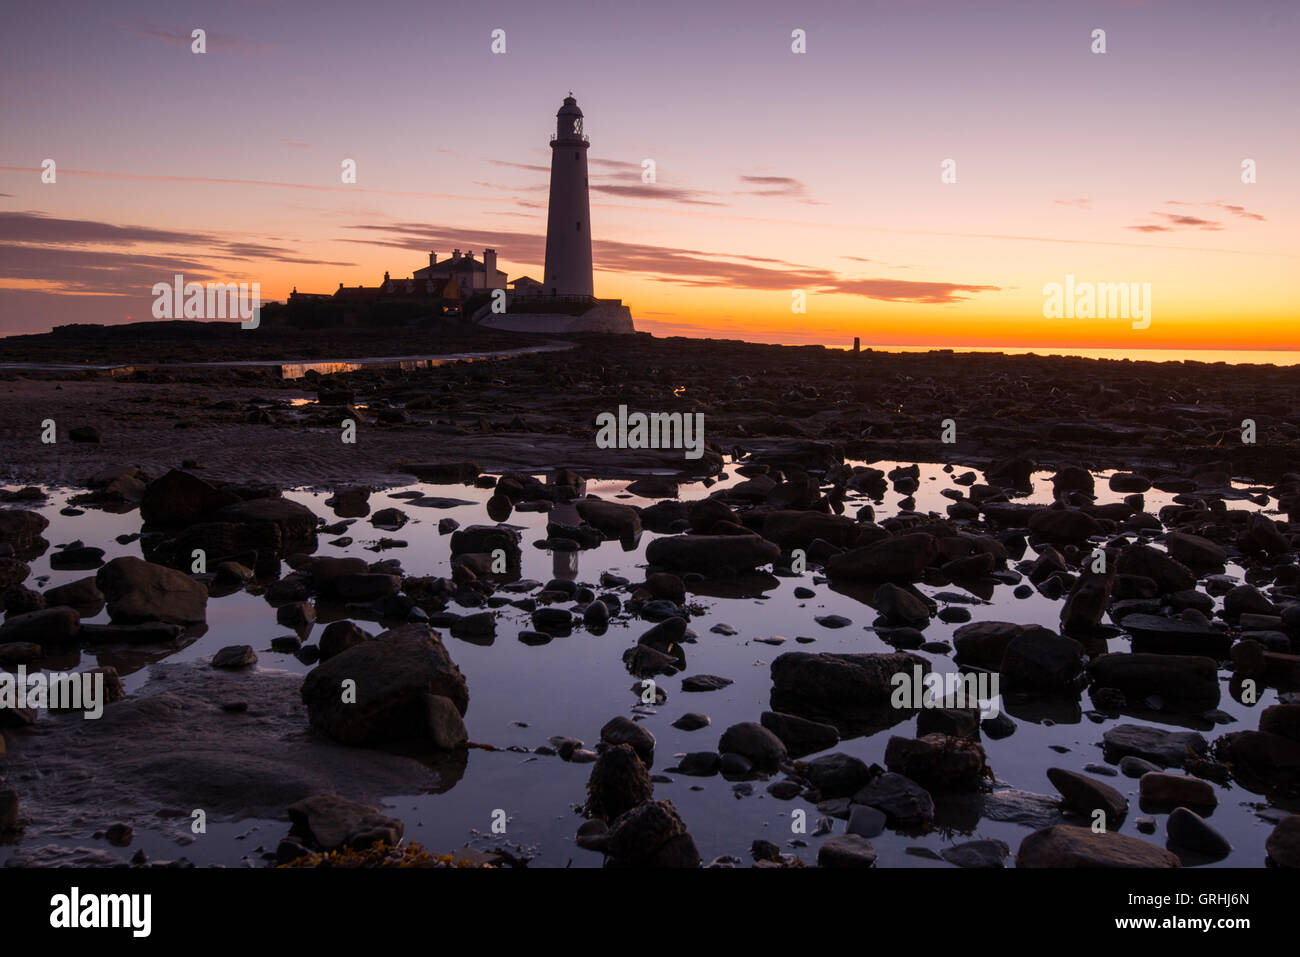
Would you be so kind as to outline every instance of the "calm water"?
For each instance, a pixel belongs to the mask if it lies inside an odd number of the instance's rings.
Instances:
[[[800,578],[779,578],[761,598],[716,598],[687,594],[705,613],[690,622],[699,640],[686,646],[687,669],[678,676],[657,679],[670,698],[643,721],[658,739],[654,773],[675,765],[675,753],[715,749],[723,729],[738,721],[755,721],[768,706],[770,661],[783,651],[872,652],[893,650],[868,629],[875,611],[814,581],[811,572]],[[509,606],[498,611],[496,640],[490,645],[471,644],[443,632],[446,645],[470,684],[470,704],[466,721],[472,740],[501,747],[545,745],[552,734],[574,736],[594,746],[603,723],[640,705],[620,656],[650,624],[640,620],[614,623],[602,637],[580,630],[536,648],[517,641],[518,632],[532,627],[525,612]],[[406,836],[437,850],[505,841],[534,855],[534,866],[600,866],[602,856],[576,847],[573,838],[591,767],[519,752],[470,750],[464,777],[445,794],[394,794],[383,805],[406,823]],[[437,534],[437,520],[450,515],[464,525],[488,522],[483,506],[491,490],[417,484],[371,495],[371,512],[397,505],[413,519],[398,532],[382,532],[360,518],[348,531],[356,543],[344,550],[322,542],[317,554],[400,559],[407,575],[449,575],[448,537]],[[749,845],[760,837],[784,846],[791,838],[790,811],[803,807],[811,825],[820,815],[811,803],[775,800],[758,780],[751,796],[739,797],[722,777],[700,778],[672,775],[672,783],[656,783],[654,796],[675,802],[706,861],[725,853],[749,860]],[[1079,770],[1101,760],[1101,734],[1114,723],[1154,723],[1124,717],[1097,723],[1078,713],[1044,725],[1010,711],[1019,728],[1008,739],[982,741],[999,782],[1024,791],[1056,795],[1044,772],[1053,765]],[[209,601],[207,630],[168,661],[204,661],[225,645],[249,643],[259,652],[259,668],[302,674],[308,670],[292,656],[269,651],[270,639],[287,632],[264,599],[241,592]],[[546,514],[515,512],[507,521],[523,529],[523,576],[544,582],[553,577],[573,578],[596,589],[603,570],[640,580],[649,531],[630,552],[614,541],[578,554],[551,554],[531,545],[545,536]],[[251,850],[259,844],[273,850],[288,822],[252,820],[211,826],[206,838],[182,849],[138,826],[134,846],[122,852],[86,835],[80,844],[127,856],[142,846],[157,860],[185,856],[198,863],[261,864]],[[917,838],[886,832],[874,839],[880,866],[951,866],[906,853],[908,848],[938,849],[980,837],[1002,838],[1015,851],[1030,828],[985,819],[974,821],[940,817],[938,830]],[[139,530],[138,513],[59,515],[68,493],[56,491],[40,509],[51,521],[43,537],[55,544],[78,539],[107,549],[107,557],[139,553],[139,544],[118,545],[114,536]],[[1217,866],[1263,866],[1263,843],[1272,827],[1252,809],[1261,798],[1241,789],[1217,787],[1220,804],[1209,820],[1234,843],[1234,852]],[[999,585],[990,604],[968,605],[976,620],[1007,620],[1056,628],[1062,604],[1037,594],[1020,601]],[[142,658],[86,650],[77,661],[60,660],[53,666],[68,670],[112,663],[122,672],[130,695],[150,681]],[[915,718],[873,736],[842,741],[835,749],[881,764],[888,737],[915,733]],[[951,501],[938,493],[952,482],[939,465],[923,465],[916,510],[941,512]],[[1271,688],[1252,709],[1231,699],[1225,688],[1220,707],[1241,722],[1201,733],[1212,740],[1218,732],[1256,728],[1259,710],[1276,700]],[[1157,815],[1157,835],[1137,835],[1137,781],[1120,776],[1104,779],[1130,797],[1130,810],[1120,830],[1162,844],[1165,815]],[[718,692],[682,693],[681,677],[703,673],[726,676],[736,683]],[[421,508],[392,494],[411,490],[474,502],[448,509]],[[29,563],[46,588],[93,573],[49,569],[48,555]],[[625,494],[625,480],[588,483],[588,493],[635,504],[651,503]],[[692,733],[670,726],[685,711],[707,712],[713,725]],[[286,492],[331,522],[337,520],[321,493]],[[488,836],[493,810],[505,809],[511,820],[506,838]],[[714,487],[683,485],[681,498],[699,498],[742,478],[732,475]],[[374,553],[364,547],[384,535],[408,541],[408,547]],[[949,640],[956,627],[934,619],[925,632],[927,640]],[[828,630],[813,619],[833,612],[853,619],[848,628]],[[901,496],[891,490],[876,506],[878,519],[895,513]],[[1052,486],[1043,472],[1029,501],[1049,503]],[[809,847],[787,849],[814,863],[820,839],[801,834]],[[1154,513],[1173,496],[1148,491],[1147,510]],[[936,672],[956,670],[947,656],[930,654]],[[734,638],[709,633],[721,621],[740,629]],[[792,596],[798,584],[814,588],[817,597],[803,601]],[[773,634],[791,639],[778,648],[753,641]],[[1098,481],[1098,502],[1122,499]],[[849,497],[848,515],[870,499]],[[40,835],[28,833],[23,844],[36,847]],[[1111,648],[1124,651],[1125,640],[1112,638]],[[813,644],[795,644],[795,636],[813,637]],[[874,462],[872,466],[889,470],[898,462]],[[954,591],[921,584],[922,592]],[[381,626],[360,622],[372,634]],[[0,861],[14,852],[0,847]]]

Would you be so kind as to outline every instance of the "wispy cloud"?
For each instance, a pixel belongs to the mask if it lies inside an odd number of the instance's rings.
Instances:
[[[742,175],[738,178],[748,189],[737,191],[742,195],[791,198],[810,205],[826,205],[810,198],[807,187],[804,183],[797,179],[787,176],[759,175]]]
[[[702,250],[613,241],[593,241],[594,256],[601,271],[636,273],[681,286],[777,291],[801,288],[817,293],[852,295],[881,301],[944,304],[960,302],[979,292],[999,290],[999,286],[937,281],[912,281],[882,278],[848,278],[831,269],[804,265],[772,258],[713,253]],[[370,224],[349,227],[370,234],[365,238],[347,240],[422,251],[432,248],[495,248],[507,253],[510,262],[539,264],[544,257],[545,236],[520,232],[451,229],[415,223],[401,223],[388,225]]]
[[[1054,204],[1085,210],[1092,210],[1092,200],[1085,198],[1077,198],[1065,200],[1059,199],[1053,200]]]
[[[194,40],[192,33],[195,27],[172,24],[166,25],[141,21],[132,21],[125,24],[125,27],[138,35],[161,41],[169,45],[191,49]],[[242,55],[256,55],[268,52],[273,48],[268,44],[229,34],[209,31],[205,30],[205,48],[208,53],[234,53]]]

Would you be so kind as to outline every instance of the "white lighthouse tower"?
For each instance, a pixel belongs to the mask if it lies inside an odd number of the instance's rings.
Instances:
[[[592,248],[589,206],[587,151],[590,143],[583,131],[583,114],[570,91],[558,112],[556,133],[551,139],[552,154],[544,282],[545,294],[551,296],[593,296]]]

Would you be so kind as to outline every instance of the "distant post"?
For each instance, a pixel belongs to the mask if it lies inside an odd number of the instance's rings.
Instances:
[[[860,352],[860,337],[855,337],[853,343],[853,352],[856,354]]]

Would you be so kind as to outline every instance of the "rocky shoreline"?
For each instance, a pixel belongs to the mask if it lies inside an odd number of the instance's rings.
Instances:
[[[874,867],[880,841],[949,830],[972,837],[927,853],[960,867],[1179,867],[1210,863],[1244,850],[1246,866],[1300,864],[1300,431],[1293,369],[993,356],[865,354],[640,337],[578,339],[572,351],[413,371],[367,370],[290,382],[257,372],[142,370],[126,378],[0,381],[7,487],[0,515],[0,667],[37,669],[97,659],[111,693],[102,721],[0,709],[0,827],[20,844],[10,864],[66,862],[90,828],[158,822],[183,846],[194,807],[226,821],[268,817],[291,827],[259,862],[286,864],[397,844],[409,830],[379,799],[473,787],[467,755],[510,752],[583,768],[587,794],[571,794],[574,844],[612,866],[700,866],[699,835],[715,825],[680,808],[708,780],[780,804],[787,829],[712,857],[714,865]],[[602,640],[592,653],[621,670],[628,708],[581,739],[564,730],[528,747],[475,740],[478,674],[458,662],[501,632],[544,654],[577,633]],[[765,698],[737,700],[721,729],[693,703],[729,696],[736,677],[690,670],[686,662],[737,633],[721,611],[789,590],[790,600],[840,602],[806,619],[816,638],[750,630],[764,658]],[[620,406],[706,415],[706,454],[595,448],[595,416]],[[267,650],[247,642],[213,647],[202,661],[166,662],[223,602],[255,597],[282,632],[271,649],[303,666],[301,678],[258,665]],[[1094,732],[1099,760],[1076,767],[1037,757],[1055,796],[1005,774],[993,756],[1009,735],[1069,725]],[[103,510],[139,524],[113,542],[45,541],[52,485],[76,486],[59,517]],[[895,679],[934,671],[997,680],[1000,703],[898,701]],[[1228,788],[1244,790],[1269,830],[1247,849],[1215,825]],[[103,652],[126,648],[149,656],[148,683],[128,693]],[[469,864],[518,864],[529,855],[503,845],[464,852]],[[331,517],[285,493],[292,487],[329,488]],[[571,562],[575,574],[528,578],[537,554]],[[589,564],[614,549],[637,556],[634,574]],[[664,757],[658,739],[693,736],[707,745]],[[1015,825],[1019,843],[981,834],[992,823]],[[367,554],[354,539],[363,519],[379,536]],[[69,798],[70,784],[92,778],[94,798]],[[418,522],[425,508],[475,517]],[[39,442],[43,419],[55,419],[58,442]],[[359,430],[351,448],[337,435],[345,419]],[[562,694],[547,721],[568,724]],[[624,478],[601,494],[596,480]]]

